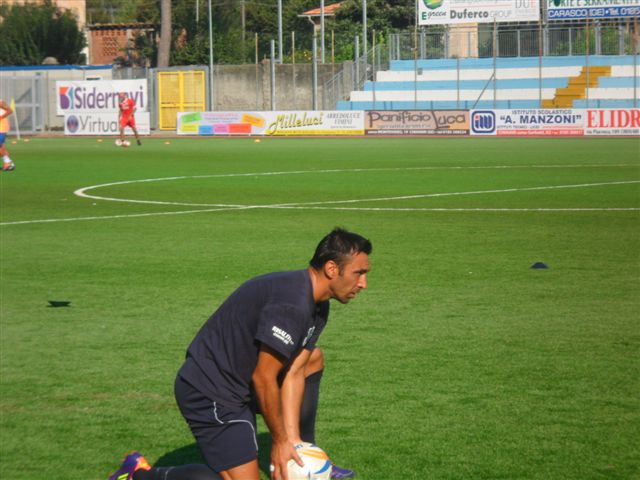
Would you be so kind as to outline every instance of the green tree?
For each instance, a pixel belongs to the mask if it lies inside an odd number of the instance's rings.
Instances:
[[[0,24],[0,65],[11,65],[24,66],[41,64],[46,57],[55,57],[60,64],[83,64],[86,60],[81,52],[86,45],[85,34],[79,29],[77,19],[69,10],[58,9],[50,0],[45,0],[44,4],[38,5],[28,3],[23,5],[0,5],[0,16],[3,20]]]
[[[233,64],[252,63],[255,58],[255,35],[258,35],[258,59],[268,58],[270,54],[270,40],[278,41],[277,1],[273,0],[212,0],[213,55],[215,64]],[[172,0],[170,65],[209,64],[209,23],[208,0]],[[331,42],[331,32],[334,36],[335,61],[352,60],[354,51],[354,36],[362,34],[362,0],[346,0],[334,17],[325,17],[325,60],[330,62]],[[306,18],[298,17],[305,11],[319,7],[320,0],[282,0],[283,12],[283,53],[286,61],[291,61],[292,47],[291,32],[295,32],[296,62],[311,61],[313,27]],[[377,40],[382,42],[389,33],[412,28],[415,20],[415,4],[413,0],[367,0],[368,45],[372,45],[372,36],[375,29]],[[160,27],[160,0],[88,0],[94,8],[104,5],[116,21],[152,23]],[[335,0],[325,0],[326,7]],[[145,44],[149,52],[155,47]],[[151,58],[148,51],[146,57]]]
[[[385,39],[389,33],[406,30],[413,27],[415,22],[415,2],[411,0],[367,0],[367,40],[369,45],[371,44],[373,32]],[[336,13],[336,35],[340,36],[341,44],[348,44],[352,45],[355,35],[362,35],[362,0],[347,0]]]
[[[86,0],[87,23],[92,24],[127,23],[132,21],[135,17],[135,13],[141,0]]]

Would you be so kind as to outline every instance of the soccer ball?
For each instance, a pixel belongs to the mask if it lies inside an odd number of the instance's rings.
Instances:
[[[123,148],[124,147],[128,147],[130,146],[130,142],[128,140],[124,140],[122,143]]]
[[[288,464],[288,472],[289,480],[329,480],[332,469],[332,465],[327,454],[319,447],[310,443],[304,442],[295,446],[297,452],[301,459],[304,463],[304,467],[300,467],[295,461],[290,460]]]
[[[119,147],[122,146],[123,142],[119,139],[118,138],[115,142],[115,145]]]

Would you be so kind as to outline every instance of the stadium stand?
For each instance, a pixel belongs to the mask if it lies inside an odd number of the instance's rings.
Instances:
[[[392,61],[389,70],[377,72],[376,81],[366,81],[363,90],[352,91],[349,100],[337,102],[338,110],[377,109],[381,110],[412,109],[530,108],[539,108],[542,99],[542,108],[583,108],[587,106],[601,108],[630,108],[634,106],[634,98],[640,91],[640,66],[634,64],[634,56],[600,56],[543,57],[541,61],[536,57],[496,58],[485,58],[433,60],[402,60]]]

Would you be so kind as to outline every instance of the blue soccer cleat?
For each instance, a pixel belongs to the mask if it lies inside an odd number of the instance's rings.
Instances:
[[[135,472],[140,469],[147,470],[151,468],[146,460],[139,452],[135,451],[127,455],[124,459],[121,466],[114,474],[109,477],[109,480],[131,480]]]
[[[355,471],[339,467],[332,463],[332,469],[330,479],[348,479],[355,478]]]

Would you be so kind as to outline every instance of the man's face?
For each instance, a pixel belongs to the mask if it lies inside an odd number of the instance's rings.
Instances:
[[[126,94],[122,92],[121,93],[120,91],[119,96],[120,101],[124,101],[126,98]]]
[[[342,303],[346,304],[358,294],[363,289],[367,288],[367,274],[370,270],[368,254],[361,252],[347,259],[340,269],[336,268],[336,273],[331,280],[330,285],[332,297]]]

